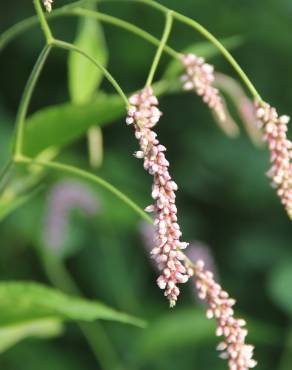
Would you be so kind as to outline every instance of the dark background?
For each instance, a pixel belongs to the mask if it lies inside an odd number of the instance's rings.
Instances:
[[[266,148],[255,148],[243,129],[239,138],[229,139],[218,129],[209,111],[194,94],[175,94],[161,98],[161,109],[164,113],[158,131],[162,142],[166,145],[173,175],[180,188],[177,199],[180,219],[185,240],[200,240],[208,245],[215,261],[221,283],[236,300],[239,315],[247,318],[250,331],[249,341],[256,345],[255,355],[260,370],[270,369],[291,370],[292,350],[290,322],[292,299],[291,289],[292,277],[291,225],[265,174],[270,165]],[[145,331],[118,324],[103,324],[120,359],[121,368],[161,369],[226,369],[226,363],[218,358],[215,350],[216,340],[212,337],[213,325],[206,324],[211,335],[204,333],[204,311],[194,298],[192,286],[184,287],[177,307],[170,312],[163,296],[155,284],[156,273],[149,259],[140,234],[141,220],[119,201],[96,186],[88,185],[100,207],[98,215],[89,218],[76,209],[72,212],[69,226],[65,231],[64,250],[68,249],[65,263],[86,296],[103,301],[117,308],[147,319],[151,323]],[[289,0],[243,1],[227,0],[213,1],[173,1],[160,2],[195,19],[204,25],[219,39],[239,34],[243,41],[232,52],[266,101],[277,107],[279,113],[291,114],[291,64],[292,56],[291,33],[292,6]],[[45,186],[38,195],[4,219],[1,224],[0,275],[2,280],[33,280],[50,284],[35,248],[40,245],[45,216],[48,212],[49,194],[57,183],[64,178],[49,173],[45,178]],[[33,28],[11,43],[0,55],[0,125],[1,165],[5,162],[12,139],[14,120],[22,90],[43,43],[43,38],[39,28]],[[76,325],[68,324],[64,336],[46,341],[26,340],[0,355],[0,364],[4,370],[65,369],[99,369]],[[130,155],[138,147],[130,129],[126,127],[121,119],[103,128],[105,157],[102,167],[96,171],[131,197],[142,207],[148,205],[151,180],[138,161]],[[155,49],[142,40],[110,26],[105,26],[106,39],[110,53],[109,69],[128,93],[144,85]],[[68,101],[66,56],[64,52],[53,51],[41,77],[32,101],[30,112],[52,105]],[[100,5],[101,10],[128,20],[159,36],[164,25],[161,14],[144,6],[116,3]],[[12,0],[0,3],[0,26],[1,32],[18,21],[33,14],[32,2]],[[203,39],[195,31],[176,23],[169,43],[178,50]],[[86,140],[82,136],[79,141],[66,148],[62,157],[80,166],[88,166]],[[52,22],[52,29],[59,38],[74,41],[76,19],[62,18]],[[237,77],[222,56],[218,55],[211,60],[219,71]],[[157,79],[169,60],[166,57],[162,59]],[[111,87],[103,82],[101,89],[112,93]],[[70,2],[55,0],[56,7]],[[196,318],[199,323],[192,322],[192,309]]]

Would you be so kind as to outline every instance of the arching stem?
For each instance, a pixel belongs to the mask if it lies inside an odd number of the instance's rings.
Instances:
[[[36,11],[38,17],[44,34],[46,39],[46,43],[49,45],[51,44],[53,40],[53,36],[51,31],[49,27],[41,5],[40,0],[34,0],[34,4]]]
[[[32,164],[39,165],[42,167],[69,174],[80,178],[84,180],[90,181],[99,185],[109,191],[122,201],[133,210],[141,217],[148,222],[152,224],[153,222],[152,218],[145,212],[132,200],[107,181],[100,177],[84,170],[76,168],[76,167],[61,163],[60,162],[40,160],[23,156],[16,159],[16,163]]]
[[[62,41],[58,40],[54,40],[52,45],[59,48],[76,52],[80,54],[90,61],[98,68],[101,70],[107,80],[110,82],[117,92],[121,97],[125,103],[126,107],[130,106],[129,105],[128,99],[122,89],[118,83],[108,71],[105,67],[102,66],[99,62],[84,51],[81,49],[72,44]]]
[[[163,50],[166,44],[172,27],[173,21],[172,15],[172,11],[168,11],[166,14],[166,17],[164,29],[161,40],[154,58],[150,69],[146,84],[146,86],[151,86],[151,85],[153,81],[154,75],[157,69]]]
[[[16,134],[15,147],[14,154],[16,157],[22,154],[23,145],[24,125],[26,116],[33,92],[37,82],[46,60],[52,47],[50,45],[46,45],[43,49],[38,58],[29,78],[25,87],[21,100],[16,118]]]
[[[165,14],[170,11],[172,11],[173,18],[185,24],[194,29],[211,42],[221,53],[234,69],[241,79],[255,100],[259,102],[263,102],[262,98],[246,74],[235,59],[219,40],[213,35],[204,27],[199,23],[191,18],[183,15],[155,1],[151,0],[90,0],[96,2],[109,2],[116,1],[120,2],[141,3],[156,9],[161,12]],[[83,4],[85,0],[81,0],[77,2],[76,1],[75,6],[79,6]],[[74,8],[74,2],[72,5]]]
[[[131,33],[136,35],[147,41],[152,44],[158,46],[160,42],[160,40],[141,28],[124,20],[101,12],[97,12],[92,10],[87,9],[65,6],[60,8],[53,11],[53,13],[46,15],[46,19],[49,20],[55,19],[60,17],[83,16],[87,17],[94,18],[102,22],[110,24],[116,27],[124,29]],[[10,42],[20,35],[24,32],[38,25],[40,19],[36,16],[34,16],[23,20],[9,28],[5,32],[0,35],[0,51]],[[164,48],[164,52],[176,59],[180,58],[179,57],[179,53],[172,48],[165,44]]]

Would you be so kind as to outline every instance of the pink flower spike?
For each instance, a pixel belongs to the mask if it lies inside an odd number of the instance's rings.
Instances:
[[[215,282],[212,273],[205,269],[203,260],[199,260],[196,264],[194,270],[198,295],[201,299],[205,300],[208,305],[206,316],[209,319],[215,318],[217,322],[216,336],[220,337],[224,335],[224,339],[217,345],[217,350],[221,352],[219,356],[220,358],[228,360],[229,370],[247,370],[255,367],[257,363],[253,358],[253,349],[254,347],[245,343],[245,338],[248,330],[244,329],[245,321],[241,319],[237,319],[233,317],[233,310],[231,307],[234,305],[235,301],[229,297],[228,293],[222,290],[221,286]]]
[[[185,74],[181,78],[183,85],[183,89],[187,91],[194,90],[203,100],[216,115],[221,122],[225,122],[226,118],[226,111],[223,100],[219,93],[218,89],[214,87],[213,83],[215,79],[214,71],[214,67],[209,64],[205,63],[204,58],[198,57],[193,54],[184,54],[181,59],[183,64],[185,68]]]
[[[129,100],[131,105],[128,111],[127,123],[132,122],[135,132],[135,137],[139,140],[140,149],[137,153],[136,157],[143,158],[145,170],[154,177],[151,195],[155,203],[145,208],[145,212],[155,212],[154,227],[155,225],[154,245],[151,253],[152,257],[156,262],[161,274],[157,280],[158,287],[165,290],[165,296],[169,299],[171,308],[175,305],[178,296],[180,292],[177,284],[187,282],[192,273],[191,269],[185,268],[185,257],[180,251],[186,248],[187,243],[180,241],[181,232],[180,227],[177,222],[177,209],[175,205],[175,192],[178,187],[171,177],[168,170],[169,164],[165,156],[166,148],[158,142],[157,135],[152,129],[157,123],[162,113],[158,110],[158,100],[153,94],[152,88],[148,87],[133,96]]]
[[[270,152],[270,160],[272,165],[270,169],[267,173],[267,176],[272,178],[272,186],[277,189],[277,193],[289,216],[292,220],[292,165],[291,161],[292,157],[292,142],[288,139],[286,135],[290,118],[285,115],[279,117],[276,109],[265,103],[256,103],[256,114],[259,121],[259,126],[263,128],[263,140],[267,141]]]

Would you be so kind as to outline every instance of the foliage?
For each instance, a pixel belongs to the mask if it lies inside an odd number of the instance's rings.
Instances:
[[[50,189],[64,179],[72,180],[71,176],[29,164],[14,166],[1,184],[0,212],[1,226],[0,275],[0,363],[5,370],[64,369],[96,369],[96,363],[75,326],[63,322],[95,321],[90,327],[100,336],[94,341],[105,358],[98,356],[98,367],[106,369],[193,369],[210,368],[218,370],[225,369],[225,364],[218,362],[214,349],[213,324],[204,318],[203,310],[194,302],[193,287],[185,287],[179,308],[170,312],[155,285],[156,271],[152,268],[141,238],[139,217],[104,189],[90,184],[101,207],[97,215],[87,216],[78,209],[72,209],[69,215],[70,242],[78,244],[69,254],[55,253],[42,240],[48,206]],[[291,309],[291,226],[263,175],[268,167],[267,152],[253,147],[243,131],[239,138],[228,140],[215,125],[211,116],[195,95],[178,95],[179,86],[174,80],[181,73],[177,61],[163,59],[156,84],[161,97],[164,113],[159,130],[169,150],[173,174],[179,184],[178,206],[184,233],[189,240],[202,239],[209,244],[219,268],[220,281],[238,298],[238,306],[250,323],[251,339],[257,346],[256,355],[260,369],[290,370],[291,344],[284,339],[290,333]],[[100,70],[81,55],[70,50],[68,58],[63,53],[51,52],[32,100],[24,131],[24,154],[45,161],[58,160],[86,169],[88,165],[87,147],[83,138],[90,127],[101,127],[106,157],[96,174],[114,184],[143,207],[149,203],[149,182],[137,163],[128,157],[137,147],[122,123],[125,109],[123,100],[105,81]],[[210,2],[182,3],[171,1],[167,4],[209,25],[228,49],[232,49],[262,91],[283,109],[289,112],[291,97],[288,78],[292,51],[288,47],[289,2],[265,2],[265,13],[260,2],[248,2],[235,7],[229,0],[215,2],[210,10]],[[111,71],[128,93],[143,86],[154,49],[142,40],[92,18],[79,17],[76,34],[76,21],[62,18],[50,22],[55,35],[68,36],[78,48],[83,49]],[[13,145],[12,124],[19,101],[19,93],[34,63],[36,49],[40,46],[40,31],[39,26],[12,43],[1,53],[0,140],[0,166],[4,166],[10,157]],[[191,50],[214,61],[219,70],[232,74],[215,47],[178,25],[169,43],[178,50]],[[134,5],[100,4],[102,10],[139,25],[155,34],[161,34],[161,19],[154,11]],[[27,3],[13,1],[0,4],[1,31],[26,15],[33,15]],[[100,323],[97,318],[142,325],[136,316],[146,318],[150,325],[142,330],[120,325],[114,322]],[[88,298],[76,298],[80,293],[70,274]],[[70,2],[55,0],[56,7]],[[239,118],[231,105],[231,112],[239,123]],[[117,310],[96,301],[96,297]],[[48,288],[48,279],[55,288]],[[67,261],[58,259],[65,254]],[[42,283],[23,283],[32,280]],[[108,358],[114,362],[106,366]]]

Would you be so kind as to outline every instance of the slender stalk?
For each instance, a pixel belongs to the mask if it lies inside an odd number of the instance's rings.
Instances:
[[[159,63],[163,50],[166,44],[170,34],[173,22],[172,13],[172,11],[168,11],[166,14],[166,19],[164,29],[160,43],[152,63],[149,74],[147,79],[146,86],[151,86],[154,76],[155,73]]]
[[[98,362],[103,370],[111,370],[117,368],[119,361],[116,353],[111,343],[103,326],[98,320],[93,323],[83,323],[79,322],[78,325],[92,350]],[[55,287],[68,294],[82,296],[82,293],[66,268],[62,261],[51,253],[39,250],[39,254],[43,267],[46,272],[48,278]]]
[[[68,16],[81,15],[93,17],[107,23],[109,23],[128,30],[153,44],[157,45],[159,44],[159,40],[150,34],[140,28],[118,18],[89,10],[78,8],[85,2],[81,0],[56,10],[51,14],[46,16],[45,19],[51,19],[63,16]],[[204,27],[194,20],[175,11],[172,11],[173,17],[174,18],[188,25],[198,31],[214,45],[223,55],[236,71],[254,98],[259,101],[262,101],[262,99],[254,86],[246,74],[239,65],[234,58],[218,39],[217,39]],[[38,19],[31,17],[10,28],[0,36],[0,50],[10,41],[15,37],[38,23]],[[165,13],[166,13],[170,10],[166,7],[151,0],[118,0],[121,1],[137,2],[144,3]],[[178,58],[178,53],[168,46],[165,46],[164,51],[174,58]],[[111,1],[119,1],[117,0],[90,0],[94,2]]]
[[[219,49],[225,58],[231,65],[237,73],[252,95],[257,101],[261,102],[262,99],[258,92],[246,74],[234,58],[218,39],[213,36],[209,31],[197,22],[192,19],[178,13],[174,12],[174,18],[190,26],[201,33],[204,37],[208,39],[213,45]]]
[[[244,83],[254,98],[258,101],[262,101],[261,97],[252,83],[246,74],[234,58],[230,53],[217,38],[212,35],[208,30],[196,21],[173,10],[173,17],[179,21],[193,28],[212,43],[222,54],[231,65],[237,73]],[[152,0],[129,0],[131,1],[144,3],[166,14],[170,9]]]
[[[38,58],[25,87],[21,100],[18,110],[16,118],[16,135],[15,148],[14,153],[16,157],[21,155],[23,147],[24,124],[28,109],[34,89],[44,65],[47,58],[51,49],[51,45],[46,45],[41,52]]]
[[[68,165],[57,162],[40,160],[32,158],[26,157],[21,155],[14,158],[14,163],[34,164],[39,165],[43,167],[52,169],[70,174],[78,177],[82,179],[91,181],[103,187],[114,195],[126,204],[135,212],[146,221],[153,226],[153,219],[141,208],[132,200],[126,195],[105,180],[96,175],[92,174],[91,173],[77,168],[73,166]],[[191,260],[185,255],[185,260],[188,266],[194,269],[195,267]]]
[[[95,18],[103,22],[108,23],[113,25],[124,29],[142,38],[152,44],[158,46],[160,43],[159,39],[158,39],[142,29],[128,22],[118,18],[103,13],[85,9],[79,8],[74,8],[76,9],[69,10],[63,15],[75,15],[86,16],[90,17]],[[172,57],[178,59],[180,54],[166,44],[163,47],[164,52],[168,54]]]
[[[47,45],[50,45],[53,41],[53,36],[49,27],[45,16],[44,15],[43,10],[41,5],[40,0],[34,0],[34,4],[36,11],[38,17],[46,40]]]
[[[50,15],[46,15],[46,19],[50,20],[64,16],[84,16],[93,18],[97,19],[102,22],[107,23],[112,25],[126,30],[138,36],[152,44],[158,46],[160,42],[158,39],[142,29],[128,22],[113,16],[103,13],[81,8],[75,8],[67,6],[54,10]],[[5,31],[0,37],[0,51],[11,41],[18,36],[24,32],[38,25],[39,21],[38,16],[33,16],[22,21],[16,24]],[[178,59],[180,54],[166,44],[164,47],[164,52],[174,58]]]
[[[39,165],[43,167],[49,168],[76,176],[82,179],[91,181],[103,187],[109,191],[126,204],[141,217],[150,224],[153,225],[153,219],[141,208],[132,200],[127,196],[105,180],[98,176],[94,175],[89,172],[79,169],[73,166],[68,165],[57,162],[40,160],[23,156],[15,158],[15,163],[34,164]],[[195,268],[195,266],[189,258],[185,254],[185,260],[188,266],[188,267]]]
[[[108,71],[106,68],[101,65],[101,64],[88,54],[86,52],[72,44],[62,41],[58,40],[54,40],[52,44],[52,45],[62,49],[69,50],[79,53],[90,61],[99,69],[100,69],[106,78],[112,85],[124,101],[127,108],[129,105],[129,103],[127,98],[122,89],[118,83]]]
[[[34,164],[39,165],[43,167],[50,168],[59,171],[64,172],[95,183],[101,186],[109,191],[126,204],[133,210],[149,223],[153,224],[152,218],[146,213],[133,201],[127,196],[105,180],[100,177],[83,170],[77,168],[73,166],[68,165],[57,162],[40,160],[21,156],[14,159],[18,163]]]
[[[252,95],[257,101],[261,102],[263,101],[260,95],[246,74],[234,58],[218,39],[211,34],[208,30],[196,21],[189,17],[183,15],[155,1],[151,0],[90,0],[93,2],[110,2],[114,1],[136,3],[142,3],[146,5],[156,9],[161,12],[165,14],[171,10],[174,18],[183,23],[193,28],[201,34],[213,44],[222,54],[225,58],[231,65],[237,73]],[[83,4],[85,0],[82,0],[75,3],[75,6],[79,6]],[[74,6],[74,4],[71,5]]]

